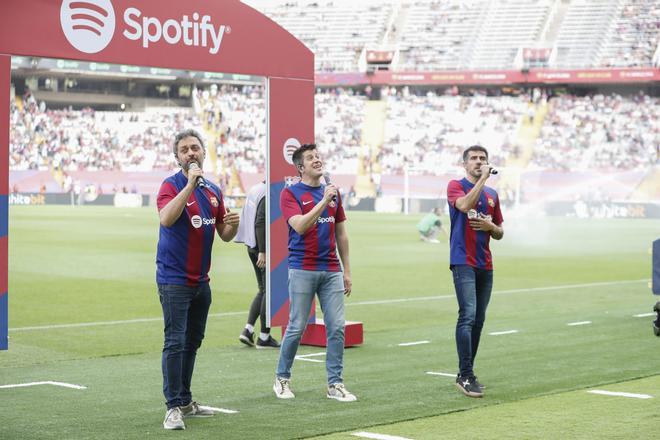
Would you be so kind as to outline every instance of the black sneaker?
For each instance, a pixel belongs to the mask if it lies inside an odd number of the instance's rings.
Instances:
[[[265,341],[260,338],[257,339],[256,346],[257,349],[274,348],[278,348],[280,347],[280,343],[271,336],[269,335],[267,340],[265,340]]]
[[[241,333],[239,337],[240,342],[241,342],[248,346],[253,347],[254,345],[254,332],[250,332],[247,328],[244,328]]]
[[[479,398],[483,397],[483,392],[481,388],[477,386],[474,376],[457,376],[456,381],[456,387],[464,394],[469,397]]]
[[[657,315],[656,320],[652,322],[654,334],[657,336],[660,336],[660,301],[655,304],[653,310]]]
[[[478,381],[477,376],[474,376],[473,379],[474,384],[479,387],[482,391],[486,389],[486,386]]]

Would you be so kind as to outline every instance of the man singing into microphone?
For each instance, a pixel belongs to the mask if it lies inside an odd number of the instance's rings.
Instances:
[[[157,284],[164,317],[164,345],[162,359],[163,388],[167,409],[163,425],[165,429],[185,429],[183,417],[211,417],[214,412],[192,400],[191,382],[197,351],[204,337],[206,322],[211,301],[208,272],[211,264],[211,252],[216,230],[222,241],[229,242],[235,237],[239,223],[239,215],[225,209],[222,193],[217,186],[203,179],[202,165],[205,157],[205,148],[200,134],[193,130],[186,130],[176,135],[173,146],[173,152],[181,171],[169,177],[162,183],[157,200],[160,222],[160,228],[157,252]]]
[[[342,377],[344,345],[344,295],[349,296],[352,288],[350,267],[348,238],[345,226],[346,219],[340,195],[334,185],[327,182],[322,186],[323,166],[315,144],[304,144],[293,153],[292,159],[301,177],[301,182],[282,190],[280,203],[283,216],[287,222],[289,234],[288,248],[290,316],[289,321],[281,346],[275,381],[273,388],[277,397],[283,399],[295,398],[290,386],[291,369],[303,332],[306,326],[314,296],[318,296],[326,329],[327,341],[326,366],[328,384],[326,397],[343,402],[356,401],[356,397],[345,388]],[[337,249],[342,264],[337,257]]]
[[[491,237],[499,241],[504,235],[502,225],[503,220],[498,196],[495,190],[485,185],[487,180],[494,170],[488,163],[488,152],[483,146],[472,145],[463,152],[463,164],[467,176],[460,180],[451,180],[448,185],[447,196],[450,212],[451,227],[450,238],[450,263],[459,309],[459,313],[456,328],[456,343],[459,361],[459,373],[456,380],[456,385],[467,397],[482,397],[484,386],[477,381],[473,368],[493,284],[493,266],[489,243]]]

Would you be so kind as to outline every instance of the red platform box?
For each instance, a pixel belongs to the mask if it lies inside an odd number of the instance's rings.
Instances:
[[[326,347],[326,332],[325,325],[322,319],[316,319],[315,324],[307,324],[306,328],[301,339],[301,344],[322,347]],[[362,344],[363,342],[363,323],[361,322],[345,321],[345,347],[350,347]],[[282,327],[282,335],[284,335],[286,331],[286,327]]]

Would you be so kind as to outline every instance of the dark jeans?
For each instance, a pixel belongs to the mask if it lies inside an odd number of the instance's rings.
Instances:
[[[164,317],[164,345],[162,359],[163,391],[168,409],[189,404],[193,400],[190,388],[197,350],[200,346],[204,337],[205,329],[208,313],[211,303],[211,292],[208,282],[195,287],[159,284],[158,289]]]
[[[474,376],[473,366],[479,344],[482,329],[484,324],[487,307],[490,299],[493,281],[493,271],[475,268],[467,265],[454,265],[452,269],[454,284],[459,307],[459,314],[456,327],[456,342],[459,361],[460,376]]]
[[[256,265],[258,258],[258,250],[254,249],[254,250],[248,247],[248,254],[252,263],[258,286],[258,291],[252,302],[250,307],[247,321],[250,325],[254,325],[260,316],[261,328],[261,333],[270,333],[270,328],[267,327],[266,320],[266,309],[265,286],[265,269],[261,269]]]

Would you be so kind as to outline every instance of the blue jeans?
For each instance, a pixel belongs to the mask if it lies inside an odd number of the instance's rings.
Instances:
[[[201,345],[204,336],[206,323],[211,301],[211,292],[208,282],[195,287],[165,284],[158,284],[158,290],[164,318],[164,345],[162,359],[163,391],[168,409],[189,404],[193,400],[190,388],[197,350]]]
[[[493,281],[493,271],[475,268],[467,265],[453,265],[452,270],[454,284],[459,307],[459,314],[457,322],[455,335],[461,376],[474,376],[473,366],[479,344],[482,329],[484,324],[487,307],[490,299]]]
[[[278,377],[290,379],[291,375],[291,369],[300,341],[308,320],[313,299],[316,293],[323,313],[327,340],[326,365],[328,384],[343,383],[342,379],[344,344],[344,288],[342,272],[313,271],[293,269],[289,269],[288,285],[289,289],[290,309],[289,322],[281,344],[280,353],[276,374]]]

